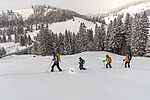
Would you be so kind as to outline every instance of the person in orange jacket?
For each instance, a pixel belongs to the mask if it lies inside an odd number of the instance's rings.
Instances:
[[[125,68],[127,68],[127,64],[128,64],[128,68],[130,68],[130,66],[131,56],[130,56],[127,54],[125,59],[122,61],[126,61],[125,64]]]

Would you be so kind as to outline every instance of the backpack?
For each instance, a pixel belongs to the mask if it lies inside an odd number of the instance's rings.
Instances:
[[[85,60],[83,59],[82,58],[83,64],[85,64]]]
[[[112,61],[111,57],[109,57],[110,59],[110,63],[112,63]]]
[[[60,62],[60,54],[57,54],[58,61]]]
[[[130,56],[128,56],[128,59],[131,60],[133,58]]]

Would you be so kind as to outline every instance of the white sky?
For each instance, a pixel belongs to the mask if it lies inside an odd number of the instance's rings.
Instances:
[[[128,2],[134,1],[136,0],[0,0],[0,10],[6,10],[10,9],[14,10],[16,9],[31,8],[31,5],[38,4],[48,4],[52,6],[56,6],[57,7],[70,9],[78,12],[82,14],[94,14],[99,13],[103,11],[110,10],[108,9],[114,8],[118,6]]]

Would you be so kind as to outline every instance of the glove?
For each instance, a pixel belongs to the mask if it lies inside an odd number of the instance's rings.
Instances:
[[[52,61],[55,61],[55,59],[52,59]]]
[[[105,62],[104,59],[103,62]]]
[[[123,61],[125,61],[124,59]]]

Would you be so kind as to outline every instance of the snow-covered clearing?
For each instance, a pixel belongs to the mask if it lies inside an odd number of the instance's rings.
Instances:
[[[64,72],[57,72],[57,68],[54,73],[48,72],[50,73],[45,73],[50,61],[51,61],[51,57],[46,57],[36,56],[35,59],[32,55],[26,56],[28,55],[18,56],[10,56],[0,59],[0,100],[150,100],[150,77],[149,79],[150,73],[150,62],[149,58],[133,58],[132,63],[132,69],[126,69],[122,67],[122,61],[124,57],[109,53],[105,52],[87,52],[68,56],[61,56],[62,62],[60,65]],[[105,57],[106,54],[108,54],[112,57],[113,63],[113,69],[104,69],[104,65],[102,61]],[[86,71],[78,71],[78,59],[81,55],[86,61],[86,65],[85,66],[89,69]],[[67,70],[70,68],[74,68],[76,72],[72,73]]]
[[[21,45],[19,43],[11,42],[7,42],[5,43],[0,43],[0,47],[4,47],[8,55],[8,53],[11,53],[16,52],[24,49],[28,47],[27,45],[27,47],[23,46],[19,46]]]
[[[86,25],[87,29],[91,29],[92,27],[92,29],[95,33],[95,26],[96,24],[94,24],[94,23],[83,19],[78,17],[75,17],[74,20],[72,19],[64,22],[54,23],[49,26],[49,29],[56,33],[60,33],[60,32],[64,34],[66,29],[71,31],[72,32],[76,33],[79,32],[79,28],[81,23],[84,23]],[[100,24],[101,23],[97,23],[99,26]]]

